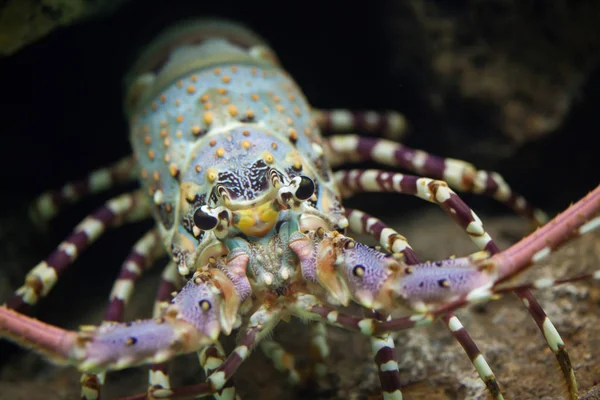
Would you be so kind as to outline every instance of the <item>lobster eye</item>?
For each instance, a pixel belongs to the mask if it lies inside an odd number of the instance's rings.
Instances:
[[[305,176],[301,176],[301,180],[295,193],[296,198],[300,200],[307,200],[313,195],[315,188],[314,182],[309,178]]]
[[[218,220],[214,216],[210,215],[198,208],[195,212],[193,217],[194,223],[197,227],[203,230],[210,230],[216,227]]]

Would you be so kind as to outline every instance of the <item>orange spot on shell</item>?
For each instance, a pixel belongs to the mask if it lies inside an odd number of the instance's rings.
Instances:
[[[173,163],[172,162],[169,166],[169,171],[171,175],[171,176],[175,177],[179,174],[179,170],[175,164]]]
[[[207,110],[208,110],[212,109],[213,105],[211,102],[208,102],[204,104],[204,109]]]
[[[197,173],[201,172],[201,168],[202,169],[200,165],[196,165],[194,168]]]
[[[204,103],[208,101],[209,100],[209,96],[206,94],[205,94],[200,97],[200,101]]]
[[[237,73],[238,67],[236,66],[232,66],[231,69],[231,71],[235,73],[236,71]]]
[[[156,111],[158,107],[157,103],[152,103],[151,105],[151,109],[154,111]]]
[[[297,131],[293,128],[292,127],[289,131],[289,138],[292,142],[296,142],[298,140],[298,136]]]
[[[148,156],[150,160],[153,160],[155,157],[155,152],[151,149],[149,149],[148,152]]]
[[[226,89],[222,88],[218,88],[217,91],[219,94],[224,95],[228,93],[228,91]]]
[[[166,101],[166,95],[164,94],[163,93],[160,97],[160,101],[163,103],[167,102]]]
[[[192,82],[197,82],[198,79],[197,74],[196,76],[195,74],[190,77],[190,78]]]
[[[242,140],[242,147],[245,149],[249,149],[251,145],[251,144],[248,140],[244,140],[243,142]]]
[[[170,145],[170,140],[169,138],[165,138],[163,143],[165,147],[169,147]]]
[[[194,86],[193,85],[189,85],[187,88],[187,93],[191,94],[195,93],[196,90]]]
[[[192,126],[192,133],[195,135],[199,135],[201,131],[201,129],[199,125],[196,125]]]
[[[221,80],[222,80],[223,83],[230,83],[231,81],[231,77],[230,77],[226,75],[224,76],[223,76]]]
[[[214,74],[218,76],[218,74],[219,76],[221,72],[220,68],[215,68],[213,71]]]
[[[216,141],[215,139],[212,139],[209,143],[210,146],[213,147],[215,146],[217,142]]]
[[[183,122],[184,118],[184,116],[180,114],[180,116],[179,114],[176,118],[176,122],[179,123]]]
[[[158,171],[154,171],[153,175],[153,179],[156,181],[159,181],[160,177],[160,175]]]
[[[238,110],[236,106],[234,105],[229,105],[228,107],[228,111],[231,116],[233,117],[237,116],[238,112]]]
[[[151,143],[151,137],[149,136],[145,136],[144,141],[145,144],[148,145]]]
[[[225,149],[223,147],[219,147],[216,151],[217,152],[215,154],[219,157],[223,157],[225,153]]]
[[[211,112],[205,112],[203,116],[204,122],[208,125],[212,124],[213,120],[213,116]]]
[[[250,133],[248,130],[244,130],[242,133],[243,135],[247,137],[248,135],[249,137]]]
[[[272,141],[271,146],[272,148],[276,150],[278,146],[277,147],[277,143],[273,142]]]
[[[252,93],[251,98],[254,101],[258,101],[260,97],[259,96],[258,94],[253,94]]]
[[[160,133],[160,137],[164,138],[165,137],[166,137],[168,132],[167,129],[161,129]]]

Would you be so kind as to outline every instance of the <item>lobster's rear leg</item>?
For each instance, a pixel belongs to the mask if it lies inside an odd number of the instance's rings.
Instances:
[[[378,191],[404,193],[418,196],[423,199],[437,204],[462,227],[481,250],[487,250],[491,255],[499,253],[498,248],[483,228],[481,221],[473,211],[442,181],[434,181],[430,179],[376,170],[350,170],[337,172],[335,178],[343,194],[347,196],[360,191]],[[526,289],[521,289],[516,291],[517,296],[524,302],[554,354],[561,368],[571,399],[577,399],[577,384],[571,362],[562,340],[563,346],[558,350],[552,346],[554,338],[549,336],[549,332],[558,334],[552,323],[530,291]]]
[[[452,187],[462,191],[488,195],[511,208],[516,212],[534,221],[535,225],[543,225],[547,220],[546,214],[542,211],[531,206],[524,197],[514,192],[498,173],[478,170],[471,164],[464,161],[432,155],[420,150],[416,150],[389,140],[364,137],[356,135],[338,135],[326,139],[327,148],[330,161],[333,167],[350,162],[373,161],[387,166],[403,168],[421,175],[446,181]]]
[[[313,109],[312,114],[317,125],[324,134],[359,132],[369,133],[397,141],[403,139],[407,131],[407,123],[406,119],[401,113],[389,110],[384,112],[365,110],[360,111],[341,109],[332,109],[328,110],[320,109]]]
[[[117,279],[112,287],[109,303],[106,310],[104,318],[104,322],[123,322],[125,307],[133,293],[134,287],[137,281],[141,276],[153,263],[159,257],[166,253],[159,242],[158,230],[152,230],[144,235],[141,239],[137,241],[130,253],[123,263]],[[100,398],[101,389],[106,374],[102,373],[100,374],[83,374],[81,378],[81,400],[96,400]]]
[[[133,156],[128,156],[110,165],[91,172],[88,176],[80,180],[65,184],[62,188],[48,191],[39,196],[33,203],[30,208],[31,219],[39,226],[43,226],[67,206],[75,203],[86,196],[96,194],[107,190],[115,186],[134,181],[137,179],[137,174],[136,163]]]
[[[7,307],[18,310],[23,312],[48,294],[59,278],[76,259],[81,252],[100,237],[108,227],[115,227],[127,222],[139,221],[150,217],[149,208],[145,206],[144,199],[140,191],[122,195],[110,200],[79,223],[74,230],[72,234],[63,241],[46,259],[38,264],[27,274],[25,282],[7,302]]]
[[[391,252],[396,240],[401,240],[403,247],[406,242],[403,252],[406,264],[411,265],[419,263],[418,257],[406,241],[406,239],[390,228],[385,225],[382,221],[359,210],[346,209],[346,215],[349,221],[349,229],[354,232],[360,234],[365,233],[369,234],[377,240],[387,250]],[[499,400],[503,399],[496,379],[490,367],[474,341],[459,320],[454,314],[451,313],[443,316],[444,323],[450,330],[455,338],[461,345],[468,355],[480,377],[494,398],[494,399]],[[383,389],[390,378],[382,377],[380,372],[380,379]],[[372,346],[376,346],[377,338],[371,338]],[[389,240],[396,237],[395,241]],[[398,390],[401,389],[398,382]],[[391,354],[393,355],[393,345]],[[386,354],[390,353],[389,349]],[[395,374],[399,377],[398,372]],[[389,335],[381,337],[389,337]]]

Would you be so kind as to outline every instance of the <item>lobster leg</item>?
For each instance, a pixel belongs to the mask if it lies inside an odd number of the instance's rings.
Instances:
[[[159,243],[158,230],[152,230],[144,235],[134,246],[131,252],[123,263],[118,277],[113,286],[110,297],[109,304],[105,313],[104,321],[109,322],[122,322],[124,315],[124,308],[133,293],[134,285],[141,275],[157,258],[165,253],[164,249]],[[81,395],[81,400],[96,400],[100,398],[101,387],[104,381],[104,374],[83,374],[80,381],[82,386]]]
[[[85,196],[96,194],[104,191],[121,184],[135,181],[137,178],[136,162],[132,156],[128,156],[113,164],[103,168],[93,171],[86,177],[80,180],[68,183],[59,189],[48,191],[39,196],[32,204],[30,210],[31,217],[34,222],[42,226],[53,218],[63,209],[68,205],[75,203]]]
[[[500,252],[490,236],[484,230],[481,221],[473,211],[442,181],[436,181],[429,179],[377,170],[350,170],[337,172],[335,176],[343,194],[348,195],[361,191],[379,191],[405,193],[415,195],[423,199],[437,204],[462,227],[481,250],[486,250],[492,255]],[[553,332],[557,332],[550,320],[532,294],[526,289],[516,291],[517,296],[524,301],[537,324],[549,345],[551,344],[543,328],[545,324],[553,327]],[[559,352],[553,351],[564,375],[571,398],[577,399],[577,384],[567,351],[563,346]]]
[[[460,323],[459,319],[453,314],[443,315],[442,318],[451,331],[453,335],[461,345],[469,357],[481,378],[494,398],[500,400],[503,398],[494,375],[482,354],[464,326]],[[346,210],[348,219],[350,222],[349,229],[357,233],[370,233],[386,250],[390,251],[393,243],[380,234],[387,229],[397,235],[397,233],[389,228],[381,221],[359,210]],[[413,265],[419,262],[417,256],[408,245],[405,250],[410,250],[408,257],[405,253],[405,262],[409,265]],[[373,338],[371,340],[372,346],[377,339]],[[383,388],[384,386],[384,379],[380,376]]]
[[[367,234],[371,236],[383,246],[387,251],[402,254],[406,263],[410,265],[419,263],[418,257],[405,238],[394,230],[390,228],[380,220],[360,210],[348,208],[346,208],[345,213],[349,223],[348,228],[351,231],[358,234]]]
[[[137,191],[132,193],[124,194],[109,201],[78,224],[72,234],[61,243],[46,259],[38,264],[27,274],[25,282],[7,302],[7,307],[20,311],[24,311],[38,302],[40,298],[45,297],[56,283],[58,279],[73,262],[82,251],[99,238],[108,227],[115,227],[127,222],[142,220],[150,216],[149,209],[145,206],[144,199],[141,192]]]
[[[473,165],[463,161],[449,158],[444,158],[429,154],[423,151],[413,149],[389,140],[364,137],[353,135],[338,135],[326,139],[327,148],[331,161],[331,165],[335,167],[348,162],[372,161],[393,167],[399,167],[436,179],[441,179],[447,182],[452,187],[462,191],[470,192],[487,195],[515,210],[519,214],[531,219],[539,226],[544,224],[547,220],[547,216],[543,211],[534,208],[520,195],[514,192],[499,174],[476,169]]]
[[[277,342],[273,340],[268,340],[264,339],[260,345],[261,349],[266,357],[273,362],[274,366],[279,372],[286,373],[288,382],[293,385],[300,383],[301,377],[299,372],[295,366],[295,359],[293,355],[288,352]]]
[[[463,228],[479,249],[495,252],[499,250],[490,236],[484,229],[480,218],[464,202],[456,193],[449,188],[446,182],[411,175],[407,175],[378,170],[350,170],[346,171],[338,171],[335,175],[336,182],[344,197],[348,197],[357,192],[390,192],[413,195],[432,203],[439,205],[457,224]]]
[[[380,136],[393,140],[399,141],[405,136],[407,129],[407,122],[405,118],[402,114],[395,111],[378,112],[376,111],[354,111],[343,109],[333,109],[329,110],[317,109],[313,109],[312,114],[314,119],[318,126],[324,134],[346,133],[356,131],[374,134]]]
[[[165,267],[162,273],[161,280],[156,294],[153,312],[153,318],[161,318],[168,306],[174,292],[178,291],[182,285],[182,280],[177,271],[177,264],[171,260]],[[148,377],[148,394],[152,395],[156,392],[162,390],[170,390],[170,382],[168,374],[167,363],[154,363],[149,366]]]
[[[330,350],[327,341],[327,328],[326,324],[320,322],[310,323],[310,354],[312,359],[311,366],[312,370],[317,378],[322,378],[326,376],[327,367],[326,362],[330,354]]]
[[[218,342],[202,350],[198,354],[200,363],[207,377],[211,375],[218,367],[222,365],[226,358],[224,350],[219,342]],[[218,400],[233,400],[237,398],[240,396],[236,396],[236,391],[232,381],[230,379],[221,390],[214,396]]]
[[[484,357],[471,337],[466,329],[459,320],[453,313],[449,313],[442,316],[442,319],[453,335],[463,348],[469,357],[472,363],[475,367],[479,375],[494,399],[499,400],[503,400],[503,398],[495,376]]]

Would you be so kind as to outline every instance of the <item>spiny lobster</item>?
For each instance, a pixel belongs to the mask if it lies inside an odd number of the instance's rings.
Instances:
[[[476,170],[469,162],[441,158],[393,142],[403,131],[403,118],[395,113],[311,110],[303,95],[263,40],[243,27],[225,21],[187,21],[164,33],[143,53],[129,75],[125,106],[134,156],[40,197],[34,208],[38,220],[50,220],[64,206],[118,184],[140,179],[142,189],[115,198],[83,220],[49,257],[30,271],[23,286],[0,309],[0,334],[59,363],[73,365],[82,371],[82,399],[98,399],[106,372],[150,363],[148,392],[127,398],[179,399],[212,395],[224,399],[236,398],[232,375],[258,344],[295,384],[303,379],[286,352],[268,336],[279,321],[295,317],[315,322],[311,342],[313,361],[312,374],[323,377],[327,352],[325,324],[360,332],[370,338],[385,400],[402,398],[391,332],[417,327],[442,319],[466,352],[494,399],[503,399],[496,378],[471,337],[453,313],[457,308],[488,301],[506,292],[514,292],[523,300],[560,364],[571,398],[577,398],[577,385],[564,342],[529,290],[575,280],[600,278],[599,272],[561,280],[545,279],[514,285],[507,281],[547,256],[564,242],[600,226],[600,186],[549,223],[505,251],[500,251],[477,216],[450,187],[491,196],[543,226],[546,216],[513,191],[497,173]],[[103,324],[83,327],[77,332],[60,329],[22,314],[46,295],[71,263],[108,228],[153,216],[157,226],[138,241],[123,265],[112,291]],[[409,194],[439,205],[471,238],[481,251],[470,256],[422,263],[404,237],[367,213],[342,207],[342,199],[359,192],[391,192]],[[124,309],[138,279],[155,260],[167,252],[173,257],[163,272],[152,319],[123,322]],[[171,387],[165,363],[179,354],[198,352],[207,382],[185,387]],[[330,168],[358,161],[370,161],[414,171],[431,179],[379,170],[341,170],[333,174]],[[237,329],[240,333],[235,349],[226,357],[218,338]],[[346,235],[346,231],[373,236],[382,247],[370,248]],[[339,308],[354,302],[373,313],[367,318],[347,314]],[[380,134],[383,138],[342,135],[322,137],[320,132],[335,133],[356,129]],[[400,308],[409,308],[413,313],[403,319],[389,316]]]

